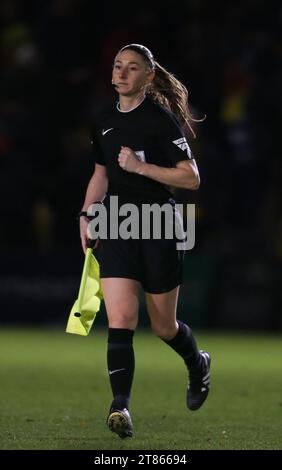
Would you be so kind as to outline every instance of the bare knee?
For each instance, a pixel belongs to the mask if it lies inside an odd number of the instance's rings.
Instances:
[[[156,336],[160,337],[161,339],[166,340],[168,341],[172,339],[176,336],[178,329],[178,328],[177,324],[173,322],[174,323],[169,324],[155,323],[151,323],[151,325],[152,329]]]
[[[135,330],[136,327],[138,322],[138,314],[135,312],[117,309],[110,312],[108,312],[108,319],[109,327],[112,328],[128,329]]]

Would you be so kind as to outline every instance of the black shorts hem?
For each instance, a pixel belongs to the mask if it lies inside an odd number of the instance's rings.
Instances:
[[[142,286],[143,288],[146,293],[151,294],[159,294],[166,293],[171,291],[182,284],[182,280],[178,280],[177,282],[174,282],[170,284],[165,287],[158,288],[156,287],[152,288],[146,287],[143,283]]]
[[[145,293],[152,294],[159,294],[166,293],[171,291],[182,284],[182,280],[175,281],[172,283],[164,287],[157,287],[149,288],[151,287],[145,285],[141,280],[136,277],[128,275],[116,274],[107,274],[109,275],[104,275],[100,276],[100,279],[113,278],[119,278],[132,280],[140,283]]]

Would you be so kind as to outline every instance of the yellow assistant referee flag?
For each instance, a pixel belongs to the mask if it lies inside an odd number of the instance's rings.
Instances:
[[[94,256],[91,248],[87,248],[85,258],[78,296],[71,310],[67,323],[66,332],[80,335],[87,336],[95,319],[96,315],[100,308],[101,301],[103,297],[100,281],[100,272],[98,260]]]

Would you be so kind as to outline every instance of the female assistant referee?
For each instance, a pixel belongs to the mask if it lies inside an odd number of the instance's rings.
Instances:
[[[118,94],[118,102],[99,114],[94,123],[93,140],[93,150],[95,162],[95,170],[88,185],[80,219],[80,232],[83,250],[86,250],[88,218],[84,214],[93,202],[102,201],[108,209],[111,196],[118,196],[119,204],[133,203],[140,207],[143,203],[174,204],[170,187],[198,190],[200,180],[197,166],[186,139],[189,131],[193,132],[191,125],[192,118],[188,108],[188,93],[184,85],[156,61],[148,48],[139,44],[130,44],[122,48],[115,56],[112,75],[112,83]],[[139,294],[140,286],[145,291],[147,309],[153,332],[182,357],[189,373],[186,401],[189,410],[196,410],[202,406],[209,392],[210,355],[204,351],[199,351],[191,330],[188,325],[176,319],[178,294],[182,279],[183,251],[176,250],[176,239],[116,239],[99,239],[95,253],[100,265],[101,282],[108,319],[108,350],[107,354],[108,370],[113,397],[107,421],[108,428],[123,438],[133,436],[133,427],[129,409],[130,394],[134,375],[134,360],[133,337],[138,322]]]

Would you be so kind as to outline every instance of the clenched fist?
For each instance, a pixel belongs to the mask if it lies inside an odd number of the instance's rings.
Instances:
[[[141,173],[141,168],[144,162],[140,162],[137,157],[133,150],[128,147],[121,147],[120,154],[119,152],[118,158],[118,162],[121,168],[126,171],[134,173]]]

